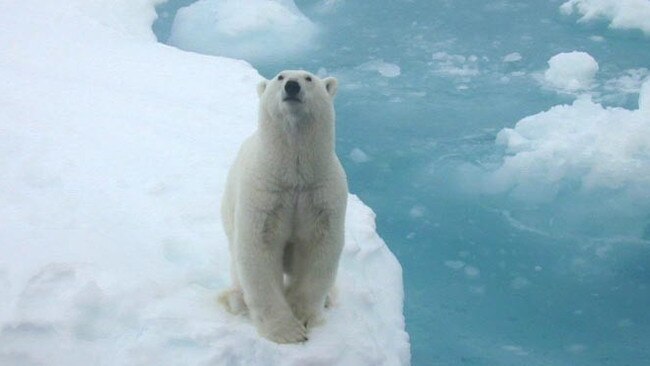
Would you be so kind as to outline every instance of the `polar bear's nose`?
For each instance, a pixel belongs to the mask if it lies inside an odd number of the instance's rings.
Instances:
[[[300,86],[298,82],[291,80],[285,84],[285,85],[284,89],[288,96],[296,96],[300,91]]]

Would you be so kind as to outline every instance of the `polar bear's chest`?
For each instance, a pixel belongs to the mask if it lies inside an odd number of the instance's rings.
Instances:
[[[296,191],[289,193],[289,207],[291,211],[290,213],[294,220],[292,221],[300,221],[300,217],[305,217],[305,215],[310,215],[313,210],[315,201],[314,203],[315,196],[314,192],[310,191]]]
[[[287,205],[288,209],[286,213],[290,223],[291,236],[294,237],[304,238],[312,236],[315,229],[321,225],[327,213],[322,198],[322,193],[317,190],[309,190],[307,191],[296,191],[289,193],[288,197],[289,201]]]

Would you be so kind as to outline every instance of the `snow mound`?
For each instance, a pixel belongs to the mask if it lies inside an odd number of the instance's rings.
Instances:
[[[345,250],[342,256],[336,303],[326,313],[326,324],[313,330],[307,343],[299,345],[278,345],[259,337],[249,319],[229,315],[216,304],[217,294],[229,285],[229,255],[219,216],[219,202],[228,169],[241,141],[256,128],[256,84],[262,77],[246,62],[188,53],[156,43],[153,36],[142,31],[151,24],[154,1],[28,0],[4,4],[0,17],[4,32],[0,32],[0,103],[3,115],[0,129],[0,365],[259,365],[396,365],[409,363],[409,345],[402,313],[403,293],[401,267],[375,231],[374,214],[354,196],[349,197]]]
[[[544,79],[547,85],[553,88],[569,92],[573,92],[582,90],[586,90],[591,88],[596,74],[599,68],[598,64],[592,56],[584,52],[572,51],[574,52],[562,53],[555,55],[549,59],[548,63],[549,67],[544,74]]]
[[[497,136],[497,143],[505,146],[507,154],[501,166],[489,176],[487,186],[491,192],[502,192],[513,190],[522,197],[551,189],[557,189],[563,184],[575,184],[585,191],[626,189],[637,192],[641,197],[648,198],[647,188],[650,184],[650,79],[644,83],[639,98],[639,109],[608,108],[594,102],[587,95],[578,99],[572,104],[556,106],[545,112],[527,117],[518,122],[515,127],[501,130]]]
[[[317,32],[317,28],[296,6],[293,0],[200,0],[184,8],[180,9],[175,17],[168,43],[182,49],[207,54],[245,59],[250,61],[275,59],[284,60],[291,56],[308,50],[313,47]]]
[[[601,19],[606,19],[610,21],[610,27],[617,29],[638,29],[642,31],[647,35],[650,35],[650,1],[646,0],[569,0],[562,4],[560,8],[563,13],[569,15],[575,12],[581,14],[580,21],[586,22]]]

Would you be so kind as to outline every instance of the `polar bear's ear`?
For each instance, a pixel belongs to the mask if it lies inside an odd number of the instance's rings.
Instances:
[[[328,77],[323,80],[325,86],[328,93],[331,97],[334,97],[337,91],[338,85],[338,80],[333,77]]]
[[[257,93],[259,97],[261,97],[266,88],[267,84],[267,80],[264,80],[260,82],[259,83],[257,86]]]

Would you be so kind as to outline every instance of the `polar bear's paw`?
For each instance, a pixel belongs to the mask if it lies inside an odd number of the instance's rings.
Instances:
[[[300,323],[304,325],[308,329],[315,327],[325,322],[321,314],[320,307],[306,307],[296,303],[293,303],[291,306],[293,313]]]
[[[230,313],[235,315],[246,314],[248,311],[241,289],[236,288],[232,288],[221,293],[218,298],[218,302]]]
[[[277,319],[267,322],[262,322],[259,327],[260,334],[266,338],[274,342],[283,344],[290,343],[297,343],[304,342],[308,340],[306,328],[297,319],[290,317],[287,319]]]

